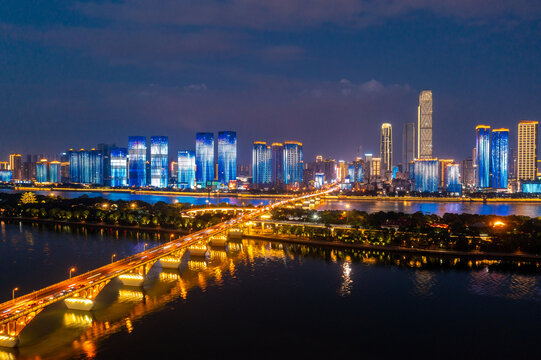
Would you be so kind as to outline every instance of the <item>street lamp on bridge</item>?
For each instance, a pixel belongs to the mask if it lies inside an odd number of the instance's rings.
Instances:
[[[75,269],[77,268],[73,267],[71,269],[70,267],[69,274],[69,279],[71,279],[72,273],[77,270]]]
[[[12,292],[12,299],[14,302],[15,298],[15,292],[19,290],[19,288],[17,287],[15,287]]]
[[[114,261],[115,256],[116,258],[116,254],[113,254],[111,257],[111,263],[115,262]]]
[[[148,246],[148,243],[145,243],[144,246],[144,250],[142,251],[145,251],[147,246]]]

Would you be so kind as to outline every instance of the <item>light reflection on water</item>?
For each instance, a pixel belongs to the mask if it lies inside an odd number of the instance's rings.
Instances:
[[[252,240],[228,242],[227,247],[212,248],[206,257],[191,258],[186,253],[179,270],[162,269],[156,265],[150,272],[144,288],[134,288],[124,287],[114,281],[104,290],[96,310],[89,313],[68,311],[60,307],[48,309],[41,314],[39,327],[51,327],[47,334],[39,334],[39,329],[29,329],[26,344],[18,350],[17,359],[39,359],[97,358],[101,354],[107,358],[106,340],[120,333],[132,334],[137,331],[146,331],[151,338],[153,330],[146,327],[144,318],[171,308],[180,311],[194,298],[215,297],[216,307],[220,307],[221,297],[217,297],[216,289],[226,289],[243,283],[250,276],[264,280],[278,276],[279,281],[270,282],[276,287],[273,291],[280,292],[281,286],[293,290],[300,278],[302,291],[310,290],[327,299],[325,304],[335,297],[351,299],[370,298],[377,288],[384,287],[399,295],[399,287],[406,287],[407,293],[401,296],[416,302],[442,296],[441,289],[451,285],[464,288],[462,296],[468,298],[474,297],[502,299],[539,303],[541,298],[538,282],[538,268],[536,264],[523,264],[519,267],[515,264],[489,260],[473,261],[451,258],[396,255],[378,251],[355,251],[333,250]],[[39,246],[42,240],[48,233],[32,227],[34,246]],[[269,298],[268,302],[258,303],[256,307],[287,306]],[[99,237],[102,243],[107,243],[108,238],[102,234],[86,234],[85,238]],[[0,351],[0,359],[15,358],[13,353]],[[243,291],[244,297],[254,296],[249,288]],[[326,283],[333,284],[331,292],[324,292]],[[134,240],[120,238],[111,240],[132,243]],[[200,309],[213,315],[212,308]],[[67,243],[74,248],[78,248],[78,243]],[[8,233],[15,225],[6,225]],[[318,312],[317,316],[324,319],[325,315]],[[313,295],[307,294],[308,300]],[[276,275],[283,273],[287,276]]]

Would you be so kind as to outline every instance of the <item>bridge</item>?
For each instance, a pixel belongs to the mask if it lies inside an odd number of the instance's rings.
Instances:
[[[239,213],[251,212],[259,210],[258,208],[252,207],[204,207],[202,208],[193,209],[187,210],[182,212],[183,215],[194,216],[199,214],[210,213],[221,213],[237,215]]]
[[[308,199],[338,190],[338,186],[334,184],[321,190],[276,202],[264,207],[259,207],[252,211],[205,229],[155,247],[69,279],[0,304],[0,347],[17,347],[19,343],[19,334],[43,309],[52,304],[63,301],[68,309],[83,311],[91,311],[94,305],[94,301],[99,294],[111,280],[118,278],[124,285],[137,287],[141,287],[149,270],[156,262],[160,262],[163,268],[173,268],[179,266],[183,254],[188,248],[192,254],[204,254],[207,250],[205,241],[222,243],[231,230],[235,230],[247,223],[272,210],[290,203]]]

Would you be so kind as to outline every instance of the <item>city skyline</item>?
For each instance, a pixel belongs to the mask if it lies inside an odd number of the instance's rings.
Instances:
[[[519,119],[538,120],[541,109],[537,94],[541,92],[537,71],[541,49],[531,45],[539,42],[540,7],[527,1],[501,4],[497,7],[479,5],[474,2],[461,2],[453,7],[428,3],[396,2],[367,6],[360,0],[347,0],[338,6],[326,0],[313,5],[309,15],[299,10],[306,6],[302,0],[290,0],[291,12],[267,0],[244,12],[234,2],[222,4],[225,18],[195,16],[202,5],[174,4],[157,9],[147,0],[134,3],[101,2],[38,4],[28,7],[14,1],[3,2],[0,14],[5,46],[0,48],[5,71],[0,76],[0,112],[7,137],[0,144],[0,155],[5,158],[11,153],[60,153],[68,146],[65,140],[89,149],[96,141],[121,144],[126,134],[158,133],[169,136],[171,149],[183,149],[195,132],[235,129],[238,136],[241,162],[249,163],[251,142],[263,136],[269,141],[280,141],[283,131],[306,145],[306,159],[313,158],[319,153],[345,161],[361,145],[369,152],[376,153],[379,145],[373,135],[384,121],[393,124],[396,135],[406,122],[416,122],[419,91],[431,89],[434,97],[433,153],[446,158],[465,158],[470,152],[469,140],[460,135],[480,123],[489,123],[496,128],[511,128]],[[177,11],[187,15],[174,21],[168,15]],[[395,145],[395,156],[400,154],[398,138]],[[217,3],[208,0],[210,8]],[[154,37],[164,40],[156,44]]]

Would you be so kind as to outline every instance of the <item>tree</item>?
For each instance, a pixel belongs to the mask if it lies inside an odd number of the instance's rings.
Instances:
[[[31,192],[27,192],[22,194],[21,199],[22,204],[30,204],[37,203],[37,200],[35,194]]]

